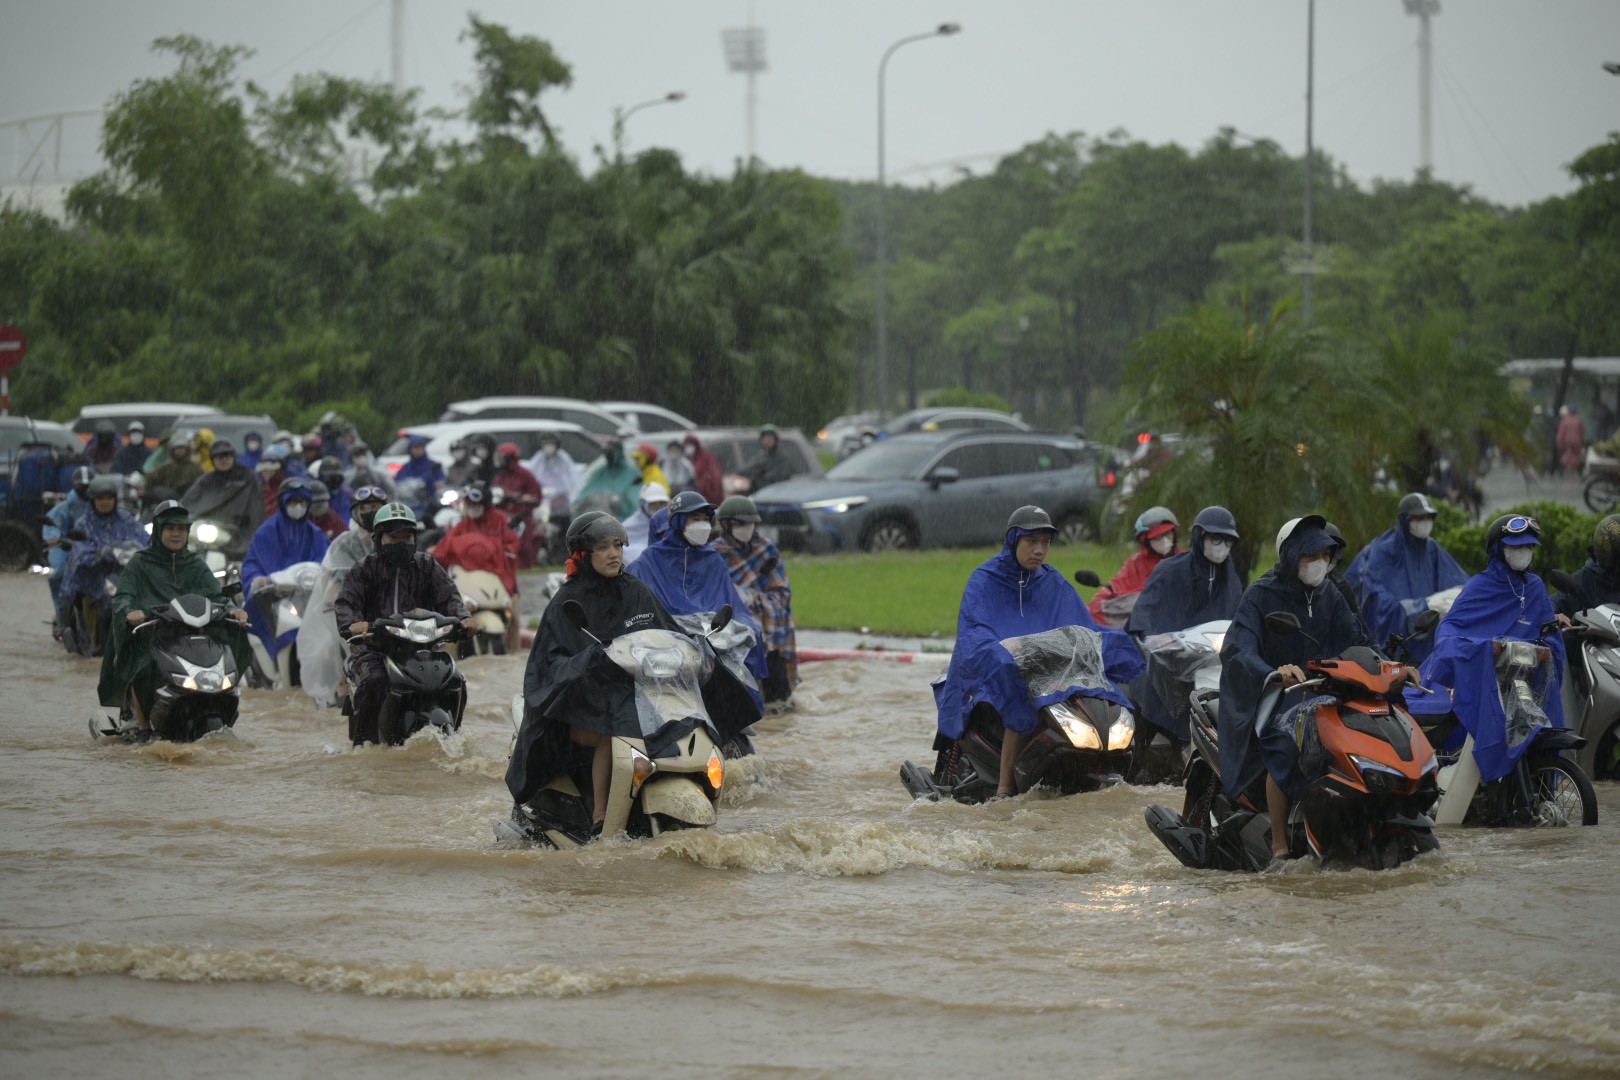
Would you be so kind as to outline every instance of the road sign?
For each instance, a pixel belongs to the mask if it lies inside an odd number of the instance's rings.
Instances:
[[[20,363],[26,354],[27,344],[26,338],[18,327],[10,324],[0,325],[0,374],[7,374]]]

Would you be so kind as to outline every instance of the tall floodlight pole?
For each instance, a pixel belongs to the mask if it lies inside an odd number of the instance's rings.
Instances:
[[[405,38],[404,34],[405,0],[392,0],[391,21],[391,67],[392,85],[397,94],[405,91],[404,68]]]
[[[722,35],[723,45],[729,70],[746,74],[746,161],[751,167],[757,155],[756,102],[756,75],[766,69],[765,32],[763,28],[756,28],[750,24],[745,28],[723,30]]]
[[[622,157],[624,125],[628,118],[638,111],[659,105],[676,103],[684,100],[686,96],[684,91],[676,90],[661,97],[641,102],[628,108],[616,107],[614,111],[614,123],[613,134],[616,157]]]
[[[1302,317],[1305,324],[1310,324],[1312,309],[1312,277],[1314,272],[1313,223],[1313,165],[1314,149],[1313,130],[1314,108],[1314,12],[1315,0],[1308,0],[1306,124],[1306,141],[1304,169],[1303,250]]]
[[[1420,18],[1420,29],[1418,41],[1420,68],[1419,79],[1420,169],[1426,173],[1432,171],[1432,57],[1431,18],[1440,13],[1440,0],[1403,0],[1406,13]]]
[[[932,32],[905,37],[893,43],[881,56],[878,75],[878,208],[877,233],[877,342],[879,385],[879,412],[881,421],[887,421],[889,404],[887,352],[887,280],[885,133],[885,88],[886,68],[891,56],[904,45],[937,37],[951,36],[961,31],[961,25],[955,21],[941,24]]]

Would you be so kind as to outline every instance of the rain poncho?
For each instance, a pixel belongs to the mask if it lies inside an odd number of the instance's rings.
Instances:
[[[636,511],[643,483],[640,470],[626,459],[622,445],[615,441],[607,444],[603,458],[579,490],[573,500],[576,507],[594,494],[607,494],[618,500],[617,509],[608,508],[608,512],[623,520]]]
[[[777,546],[756,532],[742,545],[724,530],[720,530],[711,545],[724,556],[733,581],[751,614],[757,619],[762,628],[766,651],[779,653],[785,665],[789,688],[798,682],[795,633],[791,608],[791,587]]]
[[[64,571],[61,593],[61,603],[65,610],[80,594],[99,598],[107,572],[100,555],[109,547],[121,543],[133,543],[145,546],[151,537],[129,512],[116,508],[110,515],[97,514],[93,508],[79,518],[77,528],[85,534],[85,539],[73,541]]]
[[[582,470],[567,451],[558,446],[551,455],[547,455],[544,449],[537,451],[527,462],[528,469],[537,478],[545,493],[548,508],[555,514],[564,515],[571,506],[576,492],[582,484]]]
[[[1351,646],[1371,644],[1362,635],[1356,614],[1338,590],[1325,580],[1313,589],[1303,585],[1298,576],[1298,558],[1336,544],[1321,525],[1307,519],[1296,526],[1283,544],[1278,563],[1245,591],[1227,631],[1221,653],[1222,671],[1218,719],[1221,778],[1230,797],[1237,798],[1263,767],[1255,750],[1257,714],[1269,676],[1284,664],[1304,665],[1309,659],[1334,658]],[[1263,625],[1263,617],[1274,612],[1290,612],[1300,620],[1301,634],[1274,634]],[[1293,694],[1280,699],[1287,705],[1294,705]]]
[[[307,493],[288,492],[280,501],[280,512],[263,523],[254,535],[242,565],[241,575],[244,585],[251,590],[255,580],[300,562],[320,562],[328,549],[328,541],[321,529],[307,518],[295,521],[284,515],[286,504],[294,497],[307,499]],[[263,642],[272,659],[284,648],[294,642],[296,630],[289,630],[272,639],[269,625],[257,602],[247,604],[250,620],[250,631]]]
[[[400,484],[411,479],[421,480],[431,495],[445,480],[445,474],[442,466],[425,453],[426,440],[418,436],[412,436],[409,443],[411,450],[419,446],[424,447],[424,453],[419,457],[411,453],[394,476],[394,484]]]
[[[1100,625],[1125,626],[1135,603],[1140,602],[1140,593],[1154,570],[1164,561],[1184,552],[1176,548],[1170,555],[1160,556],[1144,543],[1137,552],[1127,559],[1117,574],[1094,594],[1087,607],[1094,620]]]
[[[773,484],[784,482],[794,477],[792,462],[782,450],[779,443],[774,449],[766,450],[762,444],[758,453],[738,471],[738,475],[748,481],[750,491],[756,492]]]
[[[509,594],[516,595],[518,590],[516,573],[520,539],[510,526],[504,514],[493,508],[488,508],[480,518],[464,516],[436,544],[432,553],[447,569],[457,566],[470,570],[491,572],[498,576]]]
[[[1026,735],[1037,730],[1039,709],[1077,694],[1105,699],[1129,707],[1129,701],[1116,686],[1135,678],[1143,671],[1143,660],[1134,642],[1124,632],[1096,626],[1072,585],[1054,568],[1046,564],[1031,572],[1017,563],[1015,546],[1021,530],[1009,530],[1007,544],[994,556],[973,571],[964,590],[959,615],[956,640],[946,679],[935,688],[939,733],[951,739],[961,738],[973,707],[982,701],[995,709],[1005,727]],[[1114,687],[1068,683],[1034,696],[1019,672],[1017,661],[1006,642],[1066,627],[1076,627],[1096,632],[1103,672]],[[1077,643],[1088,635],[1073,635]]]
[[[624,519],[623,523],[628,539],[623,556],[627,565],[640,557],[650,543],[650,518],[644,505],[640,505],[635,513]]]
[[[110,469],[111,473],[124,476],[144,470],[145,464],[152,452],[143,437],[125,443],[113,458]]]
[[[149,498],[155,500],[171,496],[177,499],[205,472],[197,463],[193,455],[188,454],[183,460],[170,458],[147,474],[147,492]]]
[[[718,506],[725,499],[723,469],[714,454],[705,448],[695,434],[688,434],[683,441],[690,452],[688,458],[694,474],[694,487],[711,503]]]
[[[1207,622],[1230,619],[1236,610],[1244,591],[1235,566],[1230,558],[1218,565],[1210,562],[1203,553],[1206,531],[1195,521],[1192,527],[1189,550],[1167,558],[1156,566],[1139,595],[1125,628],[1133,634],[1157,634],[1173,632]]]
[[[150,652],[145,641],[133,637],[126,617],[134,610],[150,613],[155,606],[189,593],[204,596],[216,603],[225,603],[220,582],[199,555],[187,549],[173,553],[161,547],[161,530],[155,529],[150,545],[141,549],[125,568],[112,604],[111,637],[103,656],[98,692],[99,703],[110,708],[123,706],[126,687],[135,686],[144,708],[150,709],[154,687]],[[210,633],[228,634],[239,673],[247,671],[252,659],[245,635],[234,623],[224,627],[210,629]]]
[[[255,469],[261,457],[263,449],[262,433],[256,432],[247,432],[243,438],[243,444],[237,455],[237,464],[251,470]],[[252,449],[248,449],[247,442],[248,438],[259,439],[259,447]]]
[[[1589,557],[1586,563],[1572,575],[1575,587],[1572,593],[1562,593],[1553,600],[1555,609],[1560,613],[1568,615],[1605,604],[1620,604],[1620,577],[1612,573],[1600,564],[1595,557]]]
[[[348,643],[339,636],[335,613],[335,604],[347,572],[372,551],[371,535],[351,518],[348,530],[333,539],[321,561],[322,573],[312,594],[297,634],[301,687],[321,707],[329,707],[337,702],[343,660],[348,652]]]
[[[1541,579],[1535,573],[1512,571],[1502,560],[1499,548],[1491,557],[1485,569],[1467,582],[1436,632],[1434,650],[1421,668],[1424,685],[1438,693],[1430,695],[1414,690],[1407,691],[1407,703],[1414,713],[1432,714],[1445,711],[1448,702],[1442,687],[1451,691],[1449,704],[1464,729],[1474,737],[1473,754],[1484,782],[1507,775],[1541,726],[1564,726],[1559,682],[1566,657],[1561,633],[1551,633],[1543,642],[1552,652],[1552,664],[1540,667],[1530,685],[1542,698],[1548,724],[1538,726],[1513,747],[1509,745],[1505,713],[1497,687],[1493,641],[1499,637],[1536,641],[1542,627],[1557,616]]]
[[[68,532],[77,527],[80,519],[89,509],[89,503],[75,491],[70,491],[65,499],[58,502],[47,514],[48,523],[42,527],[42,537],[46,540],[61,540]],[[53,594],[60,595],[61,577],[67,565],[70,548],[59,545],[47,549],[47,562],[51,570]]]
[[[724,556],[711,543],[694,549],[682,536],[689,514],[671,514],[669,532],[650,546],[626,571],[645,582],[670,614],[676,616],[700,612],[716,612],[724,605],[733,607],[734,619],[745,624],[755,633],[755,645],[748,653],[747,667],[757,680],[763,680],[768,673],[761,626],[734,585]]]
[[[1444,548],[1432,538],[1417,540],[1409,534],[1410,515],[1402,513],[1396,526],[1371,541],[1355,558],[1345,572],[1345,578],[1361,597],[1361,612],[1374,642],[1386,642],[1393,634],[1408,635],[1411,619],[1428,608],[1425,601],[1431,594],[1462,585],[1469,577]],[[1415,660],[1421,661],[1430,648],[1428,637],[1414,639],[1408,646]]]
[[[264,519],[263,494],[256,473],[237,463],[228,470],[207,472],[194,482],[181,499],[194,520],[209,520],[228,525],[237,533],[252,534]]]

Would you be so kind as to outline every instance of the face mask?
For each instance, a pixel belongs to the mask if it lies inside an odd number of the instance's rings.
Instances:
[[[260,448],[261,444],[255,440],[248,440],[245,444],[246,449],[250,452],[257,452]]]
[[[1432,519],[1412,520],[1409,524],[1409,532],[1414,539],[1421,540],[1428,539],[1432,534],[1434,523]]]
[[[363,454],[351,456],[354,467],[358,470],[365,470],[369,463],[369,458]]]
[[[550,458],[554,458],[559,450],[558,446],[550,444],[542,445],[542,451],[545,457]]]
[[[380,552],[385,561],[394,566],[402,566],[411,562],[415,553],[415,547],[414,540],[381,545]]]
[[[687,445],[684,450],[684,456],[689,459],[695,458],[697,448],[691,445]]]
[[[712,527],[710,523],[705,521],[695,521],[688,524],[683,533],[685,540],[694,547],[700,547],[706,544],[712,533]]]
[[[1173,535],[1167,535],[1156,538],[1150,541],[1150,546],[1152,551],[1161,556],[1169,555],[1173,549],[1174,545],[1174,539]]]
[[[372,530],[375,515],[381,506],[373,506],[368,509],[355,511],[355,522],[368,532]]]
[[[1504,548],[1504,561],[1513,571],[1522,572],[1527,570],[1533,560],[1533,549],[1529,546],[1520,546]]]
[[[453,451],[454,458],[458,461],[465,461],[468,456],[468,451],[463,448],[458,448]]]
[[[742,523],[735,526],[732,530],[732,535],[734,539],[740,543],[748,543],[754,535],[757,527],[752,523]]]
[[[1224,563],[1230,554],[1231,546],[1231,541],[1205,538],[1203,546],[1203,553],[1206,560],[1213,564],[1218,565]]]
[[[1331,566],[1327,560],[1314,560],[1299,572],[1300,581],[1311,589],[1319,585],[1325,580]]]
[[[300,501],[293,501],[286,506],[284,512],[288,518],[295,521],[302,520],[308,512],[310,504]]]
[[[467,517],[472,520],[477,520],[484,516],[486,507],[480,503],[472,503],[467,505],[465,512]]]

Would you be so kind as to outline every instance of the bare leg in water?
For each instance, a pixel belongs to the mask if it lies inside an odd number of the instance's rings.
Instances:
[[[1271,828],[1273,858],[1287,858],[1291,855],[1287,834],[1287,822],[1290,804],[1290,800],[1274,779],[1268,774],[1266,780],[1267,805]]]
[[[997,796],[1016,794],[1016,784],[1014,774],[1015,763],[1028,741],[1028,736],[1016,732],[1009,728],[1004,728],[1002,739]]]
[[[605,818],[612,768],[611,737],[570,727],[570,739],[577,744],[594,748],[591,773],[592,777],[593,804],[592,824],[601,824]]]

